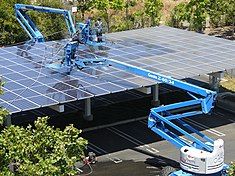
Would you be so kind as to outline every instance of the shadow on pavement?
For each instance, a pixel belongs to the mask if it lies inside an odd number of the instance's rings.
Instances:
[[[175,168],[179,168],[179,164],[176,162],[170,159],[161,156],[157,156],[154,158],[149,158],[145,161],[134,162],[133,160],[127,160],[117,164],[111,161],[103,162],[98,162],[90,167],[89,166],[85,166],[80,169],[82,170],[84,175],[88,175],[89,174],[93,176],[144,176],[154,176],[161,175],[161,171],[163,167],[167,166],[171,166]]]

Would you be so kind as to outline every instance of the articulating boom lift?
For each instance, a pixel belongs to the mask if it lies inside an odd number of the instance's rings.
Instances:
[[[38,42],[43,42],[45,41],[44,37],[37,27],[31,19],[27,14],[26,12],[30,10],[35,11],[37,11],[47,13],[61,14],[64,16],[68,29],[69,33],[71,36],[75,34],[76,32],[76,30],[74,26],[70,12],[70,11],[62,9],[60,9],[45,7],[29,5],[21,4],[15,4],[15,9],[16,17],[18,21],[24,30],[25,30],[32,40],[34,40]]]
[[[65,71],[68,73],[75,67],[81,69],[90,66],[94,66],[107,65],[107,61],[105,58],[95,57],[85,59],[80,57],[76,54],[79,43],[84,44],[91,46],[102,46],[106,43],[101,39],[102,34],[101,36],[100,32],[98,37],[96,34],[93,34],[91,29],[90,22],[85,24],[83,23],[79,23],[79,29],[77,32],[73,23],[70,11],[61,9],[39,6],[20,4],[15,4],[15,12],[17,20],[30,37],[32,39],[28,42],[26,42],[26,51],[28,46],[33,44],[35,42],[45,42],[45,38],[34,23],[27,14],[26,12],[30,10],[42,12],[47,13],[61,14],[64,16],[70,36],[72,41],[70,41],[65,45],[64,50],[65,55],[60,64],[47,64],[48,68]],[[96,37],[100,39],[97,42],[95,39]]]
[[[227,167],[224,163],[224,143],[222,139],[214,140],[194,128],[185,122],[183,118],[197,115],[210,113],[213,108],[216,97],[216,92],[199,87],[185,82],[144,69],[133,66],[125,63],[110,59],[86,59],[82,61],[76,53],[78,46],[78,41],[74,39],[65,46],[65,55],[58,66],[51,64],[47,67],[54,69],[66,68],[66,69],[69,74],[74,66],[80,69],[96,65],[101,66],[104,62],[106,66],[109,65],[124,70],[137,75],[151,79],[156,81],[156,84],[161,83],[167,84],[185,91],[192,97],[192,100],[172,104],[153,108],[151,110],[148,119],[148,127],[154,132],[180,149],[180,165],[182,170],[176,171],[170,174],[170,176],[175,176],[214,175],[225,175],[225,171]],[[59,13],[64,14],[66,19],[68,20],[67,24],[71,34],[77,33],[72,23],[69,12],[67,11],[42,7],[16,4],[16,14],[19,22],[32,38],[37,39],[38,42],[44,42],[44,38],[30,19],[25,12],[30,9],[46,12]],[[185,109],[186,108],[189,110],[177,114],[172,112],[175,110]],[[179,135],[183,135],[190,140],[181,139]],[[200,137],[198,138],[189,133],[194,133]],[[195,105],[200,108],[195,109]]]
[[[70,36],[73,37],[76,35],[79,37],[80,43],[86,44],[92,46],[103,46],[105,43],[101,33],[97,33],[99,34],[99,36],[95,36],[98,34],[94,34],[94,30],[91,29],[90,19],[88,23],[79,23],[79,27],[78,32],[76,29],[73,23],[72,17],[70,11],[62,9],[54,8],[39,6],[20,4],[15,4],[15,11],[16,17],[18,21],[22,27],[27,33],[30,36],[31,40],[39,42],[44,42],[45,40],[44,36],[43,35],[31,19],[27,14],[27,11],[36,11],[46,13],[60,14],[64,16]],[[94,40],[98,38],[99,40]]]
[[[110,65],[137,75],[151,79],[156,81],[156,83],[164,83],[180,89],[186,91],[192,98],[192,100],[181,102],[163,106],[152,108],[149,115],[148,122],[148,127],[154,132],[163,138],[170,142],[175,146],[180,149],[180,165],[183,170],[176,171],[170,174],[170,176],[182,176],[205,175],[223,175],[227,167],[224,163],[224,143],[222,139],[215,140],[215,141],[186,123],[182,118],[193,116],[201,114],[209,114],[214,107],[214,102],[216,98],[216,92],[209,90],[166,76],[147,70],[140,68],[124,63],[115,60],[109,59],[108,61]],[[172,111],[177,109],[179,110],[182,108],[190,108],[194,109],[196,105],[200,107],[199,110],[188,111],[177,114],[173,114]],[[192,143],[186,141],[179,137],[179,134],[184,136],[189,139]],[[200,137],[199,139],[189,133],[191,132],[196,134]],[[172,120],[181,125],[179,126],[172,122]]]

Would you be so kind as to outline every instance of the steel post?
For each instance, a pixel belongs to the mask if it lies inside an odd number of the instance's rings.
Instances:
[[[216,90],[214,91],[219,92],[220,83],[222,75],[223,72],[215,72],[217,73],[213,73],[209,75],[209,82],[211,89]]]
[[[93,115],[91,113],[91,99],[89,98],[87,99],[85,99],[85,105],[83,118],[88,121],[92,121],[93,119]]]
[[[159,84],[155,84],[157,85],[153,85],[152,88],[152,92],[153,96],[152,105],[155,107],[160,105],[159,96]]]
[[[12,123],[11,119],[11,115],[7,115],[4,119],[4,126],[10,126]]]

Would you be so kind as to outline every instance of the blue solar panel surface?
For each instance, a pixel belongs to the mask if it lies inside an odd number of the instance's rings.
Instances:
[[[62,104],[74,101],[137,88],[157,84],[152,81],[112,67],[87,68],[82,70],[73,70],[70,75],[59,73],[44,67],[50,61],[57,61],[63,57],[63,48],[67,42],[66,40],[42,43],[38,43],[26,49],[24,45],[10,47],[0,48],[0,74],[6,83],[4,87],[5,94],[0,97],[0,106],[7,108],[12,113],[48,106]],[[186,78],[208,73],[220,71],[227,69],[234,68],[235,62],[235,47],[234,42],[204,35],[172,28],[162,26],[160,27],[143,29],[114,33],[108,35],[109,41],[105,47],[100,48],[100,50],[93,50],[88,47],[80,46],[78,53],[81,58],[96,57],[105,57],[128,63],[132,65],[140,67],[179,79]]]
[[[178,79],[189,78],[200,75],[234,68],[235,60],[235,45],[234,41],[227,40],[211,36],[169,27],[165,26],[159,26],[161,27],[151,28],[113,33],[109,35],[109,39],[117,44],[111,46],[111,51],[109,51],[109,57],[114,59],[157,72],[162,74],[171,76]]]

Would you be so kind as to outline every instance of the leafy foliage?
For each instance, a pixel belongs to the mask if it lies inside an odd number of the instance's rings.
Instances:
[[[125,0],[94,0],[94,6],[99,12],[98,16],[102,17],[105,21],[107,25],[107,29],[110,33],[111,23],[112,16],[122,10],[123,10],[124,6],[125,6],[124,1]]]
[[[8,115],[8,111],[4,108],[0,107],[0,126],[2,126],[4,122],[5,117]],[[3,91],[2,87],[4,84],[0,79],[0,95],[4,94],[3,93]]]
[[[82,19],[84,20],[85,13],[90,11],[94,6],[93,3],[94,5],[94,0],[79,0],[78,3],[77,7],[78,9],[81,13]]]
[[[186,7],[185,9],[186,4],[185,3],[181,3],[177,5],[171,12],[171,18],[169,22],[168,21],[168,25],[175,27],[182,28],[182,24],[184,20],[185,22],[186,11]]]
[[[13,43],[16,43],[24,41],[27,37],[26,33],[23,30],[17,21],[15,15],[14,10],[13,8],[15,3],[29,3],[29,0],[9,0],[5,1],[5,0],[0,2],[0,46],[7,45],[9,45]]]
[[[49,175],[53,176],[60,175],[76,175],[77,171],[75,167],[75,163],[81,160],[84,155],[84,151],[87,145],[87,141],[80,137],[81,130],[74,128],[73,125],[67,126],[62,132],[60,129],[49,126],[47,122],[49,118],[47,117],[43,117],[34,122],[34,128],[30,125],[26,128],[21,127],[12,125],[3,129],[0,134],[0,176],[26,176],[30,175],[39,176]],[[0,108],[0,125],[3,125],[4,118],[8,115],[8,111],[6,109]],[[3,84],[0,79],[0,96],[3,92],[2,88]]]
[[[30,11],[27,13],[29,13],[42,33],[46,38],[46,40],[57,40],[65,37],[63,36],[68,33],[67,30],[65,19],[64,19],[63,15],[53,14],[47,13],[43,13]],[[55,0],[39,0],[35,1],[34,5],[44,6],[48,7],[59,8],[63,9],[63,4],[61,1]]]
[[[161,15],[161,9],[163,8],[163,4],[161,0],[145,0],[144,4],[145,10],[146,15],[150,17],[151,19],[151,26],[154,26],[159,24]]]
[[[29,4],[32,2],[29,0],[10,0],[6,1],[1,1],[0,4],[0,46],[7,45],[24,41],[28,39],[28,37],[16,19],[14,9],[14,4],[19,3],[25,4]],[[30,14],[33,20],[37,25],[42,32],[47,38],[47,40],[54,40],[63,38],[64,33],[67,32],[65,21],[62,15],[53,14],[49,14],[29,11],[28,14]],[[63,8],[63,4],[59,1],[55,0],[37,0],[34,5],[39,5],[52,7],[59,8]]]
[[[84,154],[83,152],[88,142],[78,135],[82,132],[71,125],[66,127],[63,131],[47,125],[48,117],[39,118],[35,122],[35,128],[29,125],[27,128],[24,128],[12,125],[4,129],[0,135],[0,167],[1,175],[32,175],[36,176],[51,175],[76,175],[78,170],[74,167],[76,162],[79,161]]]
[[[231,164],[228,171],[228,176],[234,176],[235,174],[235,162],[231,162]]]
[[[208,0],[191,0],[187,3],[181,3],[173,9],[172,13],[171,14],[171,20],[170,22],[171,26],[177,27],[181,27],[182,22],[186,20],[187,21],[188,21],[190,25],[189,26],[190,30],[201,31],[205,28],[206,17],[207,18],[209,18],[211,27],[223,26],[228,25],[233,25],[234,27],[235,19],[235,0],[212,0],[214,1]]]
[[[209,6],[210,0],[190,0],[188,4],[185,6],[186,10],[186,19],[190,24],[190,28],[191,30],[202,31],[203,27],[204,27],[207,14],[208,4]]]

